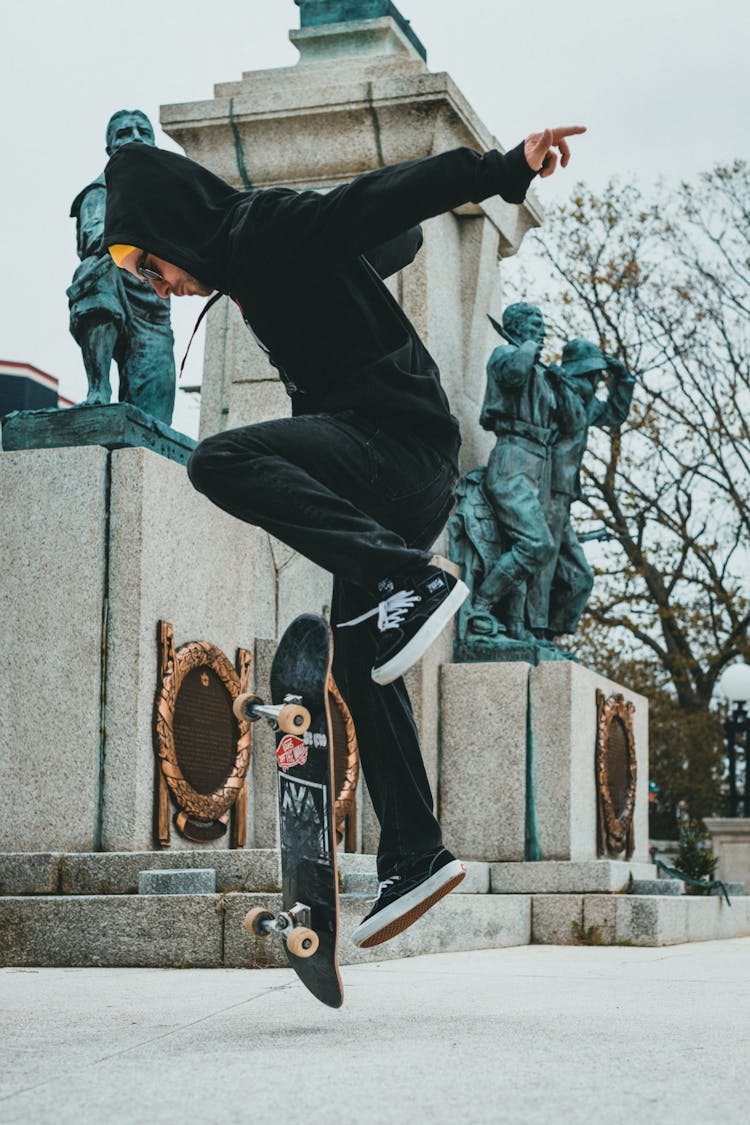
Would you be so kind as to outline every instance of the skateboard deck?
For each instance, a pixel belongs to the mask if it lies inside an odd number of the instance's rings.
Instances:
[[[245,925],[257,934],[280,933],[291,966],[315,998],[332,1007],[342,1006],[344,993],[338,966],[339,905],[336,842],[333,735],[330,705],[332,645],[331,630],[323,618],[314,614],[301,614],[291,623],[280,640],[270,669],[271,706],[252,696],[240,697],[237,713],[247,719],[268,718],[276,727],[277,784],[283,908],[278,918],[261,909],[250,910]]]

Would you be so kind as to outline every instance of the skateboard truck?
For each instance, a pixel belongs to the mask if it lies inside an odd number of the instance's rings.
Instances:
[[[319,943],[318,935],[310,928],[311,912],[309,907],[297,902],[293,907],[276,915],[261,907],[252,908],[246,915],[243,924],[248,932],[259,937],[272,933],[278,934],[285,940],[289,953],[302,958],[312,956],[317,950]]]
[[[240,694],[234,701],[232,709],[238,721],[255,722],[264,717],[274,730],[280,730],[288,734],[302,734],[310,728],[311,718],[309,710],[302,705],[302,696],[286,694],[283,704],[266,704],[261,697],[251,693]]]

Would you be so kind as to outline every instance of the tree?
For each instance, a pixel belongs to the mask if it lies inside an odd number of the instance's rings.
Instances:
[[[558,344],[583,335],[622,361],[638,376],[631,416],[619,431],[592,431],[583,471],[584,501],[576,508],[578,530],[603,527],[610,538],[592,559],[597,580],[576,644],[582,660],[646,692],[652,699],[652,767],[661,792],[662,812],[670,815],[682,801],[692,816],[704,816],[721,809],[722,725],[709,704],[721,670],[738,655],[750,657],[747,577],[750,531],[750,164],[739,162],[719,167],[670,193],[663,185],[647,200],[636,186],[612,181],[599,197],[579,184],[571,200],[552,213],[536,240],[536,253],[552,280],[542,304]]]

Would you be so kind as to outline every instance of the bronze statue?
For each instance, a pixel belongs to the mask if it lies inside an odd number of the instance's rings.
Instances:
[[[549,373],[539,359],[546,329],[542,314],[538,307],[520,302],[506,308],[503,319],[504,335],[512,342],[494,349],[487,366],[487,388],[480,418],[481,427],[495,432],[497,440],[488,462],[483,489],[496,518],[505,547],[486,572],[474,600],[476,608],[487,612],[504,603],[500,620],[509,637],[526,639],[530,630],[544,630],[547,626],[546,605],[527,599],[526,581],[551,561],[555,546],[545,518],[550,489],[550,452],[554,429],[556,397]]]
[[[81,348],[88,381],[88,392],[84,405],[109,403],[112,395],[110,372],[113,359],[119,370],[119,401],[131,403],[168,426],[172,419],[175,394],[175,371],[169,300],[160,298],[148,284],[117,268],[106,250],[101,248],[106,202],[106,188],[103,173],[76,195],[70,213],[77,223],[77,251],[81,262],[67,291],[70,310],[70,331]],[[109,156],[123,145],[134,142],[155,145],[154,132],[148,117],[139,110],[119,110],[110,118],[106,132],[106,151]]]
[[[509,343],[494,350],[487,366],[487,389],[479,423],[498,436],[487,466],[468,473],[459,483],[458,502],[450,527],[452,557],[461,563],[471,593],[458,615],[456,658],[472,660],[557,658],[563,655],[554,647],[554,637],[574,632],[592,589],[593,576],[570,520],[571,501],[580,497],[580,471],[590,425],[615,426],[626,420],[635,381],[621,362],[606,356],[591,343],[576,338],[564,347],[561,367],[540,363],[545,321],[536,305],[518,304],[506,308],[502,326],[491,321]],[[605,376],[611,381],[606,401],[595,398],[596,387]]]
[[[581,497],[580,471],[590,426],[612,427],[621,425],[627,417],[631,404],[635,380],[619,360],[605,355],[593,344],[583,339],[574,339],[564,346],[561,368],[557,369],[558,433],[552,448],[550,497],[547,509],[547,523],[556,545],[556,553],[540,577],[540,594],[549,604],[548,638],[574,633],[593,587],[593,574],[570,520],[570,504]],[[595,398],[597,386],[607,376],[610,382],[607,400]]]

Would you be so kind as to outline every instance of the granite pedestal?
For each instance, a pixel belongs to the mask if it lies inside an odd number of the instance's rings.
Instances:
[[[543,663],[532,669],[530,675],[534,745],[534,803],[539,850],[543,860],[591,861],[597,859],[597,812],[595,766],[597,719],[596,691],[601,690],[607,699],[618,694],[634,704],[633,729],[637,767],[636,797],[633,820],[634,840],[633,862],[648,863],[648,702],[645,698],[573,661]],[[625,856],[621,854],[604,858],[623,860]]]
[[[177,645],[196,640],[210,640],[233,660],[237,647],[254,647],[254,531],[222,513],[192,489],[183,466],[143,448],[108,449],[91,446],[0,453],[0,501],[4,515],[0,565],[0,612],[5,640],[0,650],[0,791],[3,795],[3,815],[0,819],[0,851],[146,850],[152,847],[155,774],[153,715],[158,669],[157,625],[161,618],[173,623]],[[179,837],[181,849],[195,846]]]
[[[566,661],[531,665],[513,662],[446,664],[441,669],[441,735],[439,809],[447,844],[464,857],[499,862],[495,889],[515,892],[580,891],[614,890],[613,878],[621,887],[632,869],[634,877],[644,878],[654,871],[648,865],[648,713],[645,699],[575,663]],[[633,855],[598,856],[595,760],[597,730],[596,689],[606,695],[621,694],[635,705],[633,722],[637,764]],[[504,886],[499,868],[508,868]],[[542,862],[520,863],[535,856]]]

